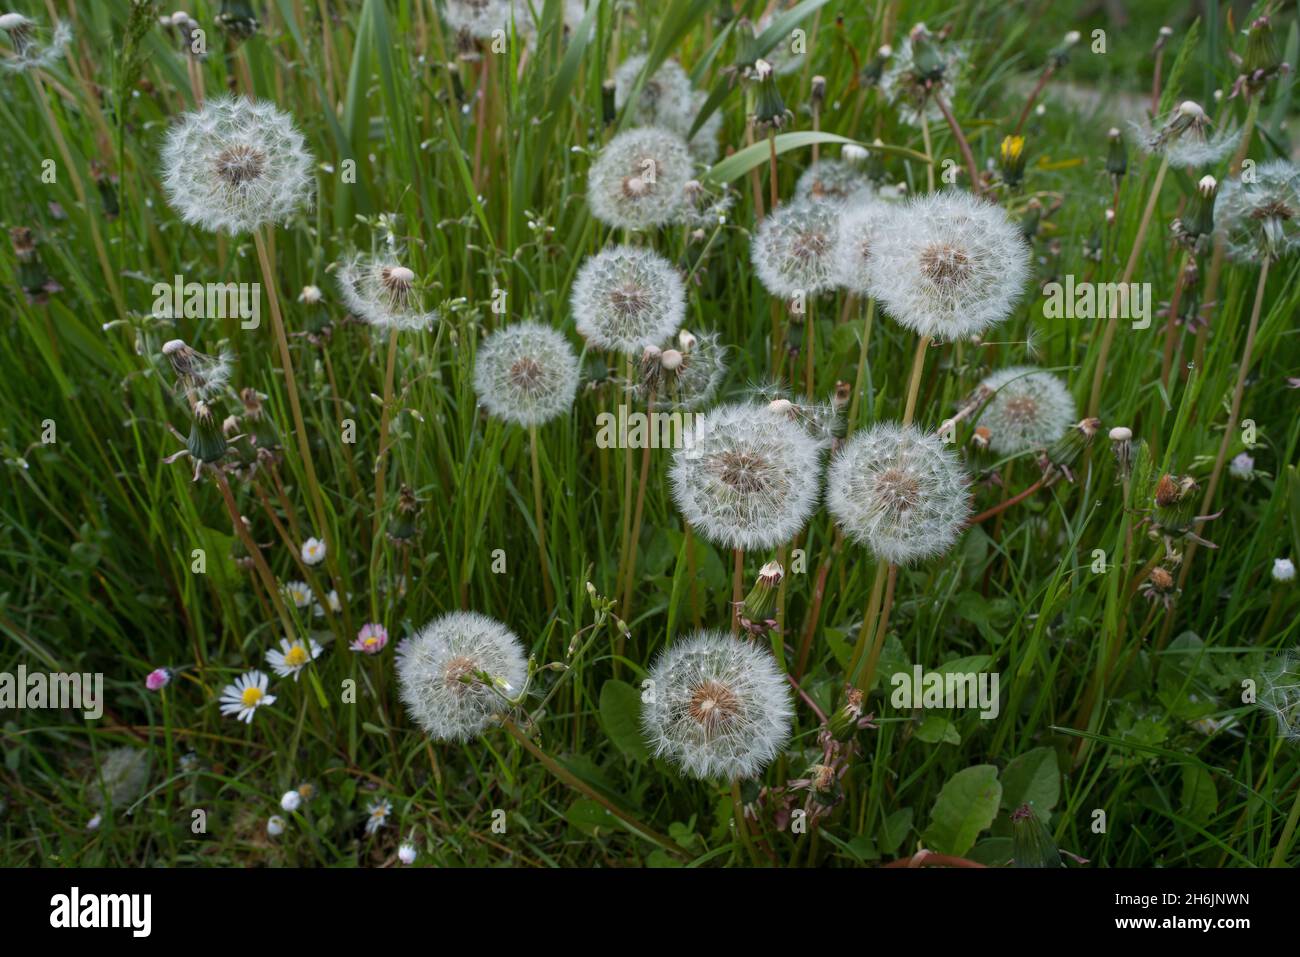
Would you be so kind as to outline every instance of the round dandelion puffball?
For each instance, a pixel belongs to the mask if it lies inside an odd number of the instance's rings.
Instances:
[[[832,460],[828,473],[828,507],[848,537],[892,564],[902,565],[943,554],[956,542],[970,513],[966,475],[957,457],[937,435],[922,433],[914,427],[882,423],[854,434]]]
[[[336,281],[343,300],[350,312],[369,325],[388,330],[412,331],[426,328],[437,319],[436,312],[424,310],[421,293],[416,286],[416,276],[412,270],[393,259],[385,257],[357,257],[343,264],[336,274]]]
[[[656,346],[676,333],[685,316],[685,291],[680,275],[672,263],[652,250],[623,245],[610,248],[588,258],[579,270],[573,286],[571,305],[577,330],[593,347],[639,356],[646,348]]]
[[[1053,374],[1028,366],[1018,366],[995,371],[981,382],[979,390],[992,393],[977,422],[990,431],[989,444],[993,452],[1003,455],[1011,455],[1026,451],[1046,448],[1062,436],[1077,419],[1075,403],[1064,382]]]
[[[761,281],[770,294],[792,300],[801,294],[812,295],[833,288],[836,283],[834,252],[838,215],[835,205],[804,199],[779,206],[763,219],[754,235],[751,248],[751,258]]]
[[[397,665],[400,694],[410,716],[435,741],[466,741],[480,733],[505,706],[505,699],[518,694],[525,683],[528,668],[524,649],[516,636],[502,623],[475,612],[453,612],[433,620],[414,636],[403,643]],[[490,687],[481,676],[485,672],[494,687]]]
[[[686,198],[685,188],[692,176],[692,164],[686,144],[678,134],[659,126],[629,130],[613,137],[600,153],[589,171],[588,198],[592,213],[600,222],[615,228],[638,230],[675,221]]]
[[[525,426],[540,425],[567,412],[572,405],[578,384],[579,366],[577,357],[564,336],[552,328],[533,322],[521,322],[500,329],[489,335],[479,348],[475,364],[474,387],[479,399],[490,415],[502,420]]]
[[[1006,319],[1021,297],[1030,269],[1030,249],[1004,210],[963,191],[951,190],[913,198],[903,205],[893,205],[880,220],[867,269],[867,288],[895,321],[917,333],[941,341],[950,341],[978,333]]]
[[[1238,179],[1226,179],[1217,195],[1214,213],[1215,223],[1225,242],[1226,250],[1233,259],[1245,263],[1257,263],[1264,257],[1281,257],[1300,247],[1300,167],[1286,161],[1274,160],[1256,165],[1254,182],[1247,184]]]
[[[169,129],[162,151],[162,182],[170,203],[186,222],[208,230],[238,235],[250,232],[265,224],[281,223],[310,202],[314,188],[313,161],[291,116],[268,101],[228,96],[211,99],[198,111],[186,113]]]
[[[513,20],[520,36],[531,31],[531,18],[522,15],[515,21],[513,0],[446,0],[442,6],[443,18],[449,27],[474,39],[491,40],[495,31],[502,30],[508,35]]]
[[[862,165],[841,159],[828,159],[813,163],[800,177],[796,184],[795,198],[827,202],[853,201],[863,196],[870,196],[873,191],[872,183],[865,173]]]
[[[706,541],[729,548],[748,550],[771,548],[788,542],[804,527],[818,500],[821,443],[787,415],[758,404],[729,404],[706,412],[681,449],[675,451],[670,473],[674,501],[685,519]]]
[[[840,209],[834,248],[834,269],[839,285],[861,296],[871,295],[867,267],[875,244],[878,225],[890,210],[886,203],[869,195],[860,195]]]
[[[751,779],[774,759],[790,735],[793,708],[789,686],[771,653],[759,645],[715,631],[701,631],[661,651],[649,673],[651,692],[640,717],[645,734],[658,756],[666,757],[695,779]]]
[[[678,62],[670,59],[663,62],[653,75],[645,80],[633,109],[633,119],[638,126],[657,126],[686,138],[699,110],[707,99],[707,93],[693,89],[688,75]],[[715,110],[688,143],[688,149],[697,161],[711,164],[716,157],[723,114]],[[622,110],[629,101],[637,79],[645,66],[647,57],[643,54],[629,58],[621,64],[614,76],[616,109]]]

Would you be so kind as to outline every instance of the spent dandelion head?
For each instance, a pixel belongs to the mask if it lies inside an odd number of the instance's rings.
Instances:
[[[903,41],[894,47],[880,77],[880,88],[885,97],[895,108],[901,120],[911,126],[944,121],[942,113],[935,103],[935,97],[941,97],[950,104],[960,83],[962,69],[966,58],[964,48],[955,43],[939,43],[923,24],[916,24]]]
[[[1230,178],[1219,189],[1214,209],[1214,221],[1224,240],[1226,251],[1235,260],[1248,263],[1284,257],[1300,246],[1300,168],[1287,161],[1273,160],[1256,165],[1252,183]]]
[[[828,507],[850,540],[866,545],[878,557],[900,566],[944,554],[956,542],[970,513],[967,476],[958,459],[937,435],[924,433],[914,427],[882,423],[854,433],[833,458],[828,473]]]
[[[1198,103],[1189,100],[1181,103],[1169,113],[1152,124],[1135,121],[1129,125],[1137,145],[1145,152],[1163,157],[1175,168],[1208,166],[1216,164],[1228,156],[1239,142],[1242,133],[1240,129],[1229,128],[1216,130],[1205,111]]]
[[[522,693],[529,667],[519,639],[503,623],[475,612],[453,612],[435,619],[399,647],[398,676],[401,696],[411,718],[434,740],[465,741],[478,735],[507,705],[508,700]]]
[[[1259,700],[1260,705],[1274,716],[1280,736],[1290,741],[1300,741],[1300,652],[1292,648],[1278,657],[1266,670]]]
[[[720,406],[703,415],[683,448],[675,451],[670,476],[674,499],[685,520],[707,541],[730,548],[749,550],[775,547],[791,540],[804,527],[818,500],[821,443],[788,417],[759,404],[743,403]]]
[[[895,321],[921,335],[945,342],[977,334],[1006,319],[1021,297],[1030,270],[1030,250],[1019,227],[1002,209],[963,191],[951,190],[914,198],[882,215],[867,268],[867,288]]]
[[[240,236],[267,224],[281,223],[310,203],[314,186],[312,157],[292,117],[268,101],[229,96],[209,99],[201,109],[183,115],[169,130],[162,151],[162,182],[170,203],[186,222],[208,230]]]
[[[656,409],[697,410],[711,401],[726,371],[726,348],[715,333],[702,332],[697,335],[683,330],[670,345],[664,348],[649,348],[643,351],[637,395]]]
[[[649,674],[653,690],[642,710],[642,728],[656,754],[672,761],[685,773],[700,780],[735,780],[756,777],[777,755],[790,734],[793,711],[791,694],[782,672],[769,651],[757,643],[739,640],[718,631],[702,631],[674,643],[659,654]]]
[[[345,304],[355,316],[368,324],[380,329],[409,331],[427,328],[438,319],[437,311],[426,309],[423,294],[414,271],[388,255],[358,256],[343,264],[336,274],[337,285]]]
[[[0,59],[0,68],[14,73],[49,69],[62,59],[72,38],[71,26],[58,20],[51,31],[35,21],[18,12],[9,12],[0,15],[0,32],[8,38],[11,49],[10,54]]]
[[[801,295],[810,296],[833,288],[837,280],[834,259],[834,249],[837,230],[838,210],[830,204],[798,199],[779,206],[765,217],[754,234],[751,247],[751,258],[761,281],[770,294],[786,299],[795,299]]]
[[[209,400],[225,392],[229,384],[232,366],[231,353],[226,349],[214,356],[198,352],[178,338],[163,343],[162,352],[169,362],[176,377],[178,389],[194,400]]]
[[[593,347],[638,356],[647,348],[657,346],[676,333],[685,315],[685,292],[681,277],[672,262],[651,250],[621,244],[602,251],[587,259],[577,273],[573,287],[571,304],[577,330]]]
[[[578,385],[579,363],[569,343],[561,333],[540,323],[525,321],[501,328],[489,335],[479,348],[475,364],[474,387],[480,401],[491,416],[524,426],[540,425],[564,414],[571,408]]]
[[[978,418],[979,424],[989,429],[989,448],[1001,455],[1012,455],[1022,452],[1047,448],[1064,434],[1077,420],[1075,401],[1061,378],[1028,365],[1000,369],[987,377],[979,385],[977,393],[989,396],[988,400]]]
[[[621,132],[607,143],[591,167],[588,179],[588,200],[592,213],[599,221],[614,228],[638,230],[670,223],[676,219],[685,200],[685,188],[692,175],[692,164],[687,145],[678,134],[661,127],[647,127]]]

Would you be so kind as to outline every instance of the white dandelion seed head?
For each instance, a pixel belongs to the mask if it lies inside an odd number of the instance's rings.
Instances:
[[[789,541],[804,527],[818,500],[821,443],[788,417],[751,402],[720,406],[704,414],[683,447],[675,451],[669,475],[674,499],[685,520],[711,543],[735,549],[751,550],[775,547]]]
[[[363,321],[377,328],[386,330],[413,331],[427,328],[438,319],[437,311],[425,309],[424,298],[414,271],[390,256],[357,256],[344,263],[336,272],[337,286],[348,310]]]
[[[834,268],[838,284],[861,296],[870,295],[867,266],[877,240],[876,234],[878,225],[889,209],[886,203],[869,194],[861,194],[839,211],[834,248]]]
[[[1015,366],[996,371],[980,382],[979,391],[989,393],[989,398],[978,419],[978,424],[988,428],[990,449],[1001,455],[1012,455],[1022,452],[1046,448],[1062,436],[1077,420],[1075,402],[1064,382],[1057,376],[1030,366]]]
[[[875,188],[860,164],[849,160],[847,156],[843,159],[824,159],[810,165],[800,176],[795,186],[795,198],[823,202],[837,202],[850,203],[864,196],[871,196]]]
[[[491,416],[523,426],[540,425],[566,413],[572,406],[579,379],[578,359],[569,343],[561,333],[540,323],[525,321],[501,328],[490,334],[479,348],[475,364],[474,387],[480,401]]]
[[[136,801],[144,792],[148,782],[150,762],[149,752],[143,748],[119,747],[110,750],[105,754],[90,784],[88,798],[91,806],[123,809]]]
[[[1256,165],[1253,183],[1245,183],[1238,179],[1228,179],[1218,192],[1214,213],[1216,228],[1223,237],[1228,254],[1237,261],[1254,264],[1264,257],[1280,258],[1295,250],[1300,244],[1300,168],[1287,161],[1273,160]]]
[[[680,348],[665,348],[649,361],[643,357],[643,375],[637,386],[637,396],[652,408],[696,411],[713,400],[727,369],[727,347],[721,343],[718,335],[710,332],[692,333],[684,331],[678,337]]]
[[[672,132],[685,139],[700,109],[707,99],[707,92],[694,90],[687,73],[676,60],[669,59],[664,61],[652,76],[645,81],[632,111],[633,122],[640,127],[659,127]],[[719,135],[723,117],[719,111],[714,111],[688,143],[688,149],[696,161],[710,165],[717,156]],[[629,101],[637,78],[644,67],[647,57],[643,54],[626,59],[614,75],[616,109],[622,110]]]
[[[963,191],[953,190],[913,197],[881,217],[867,271],[867,287],[895,321],[917,333],[943,342],[975,335],[1006,319],[1021,297],[1029,275],[1031,252],[1018,227],[1002,209]]]
[[[640,356],[646,348],[655,347],[676,333],[685,316],[685,290],[680,274],[669,260],[649,249],[621,245],[606,249],[587,259],[577,273],[572,290],[571,303],[577,331],[595,348]]]
[[[62,59],[72,38],[72,29],[67,23],[57,20],[52,31],[47,31],[33,20],[19,13],[11,12],[0,15],[0,31],[7,35],[12,48],[11,55],[0,58],[0,69],[14,73],[49,69]]]
[[[834,259],[838,212],[832,204],[795,199],[774,209],[759,224],[751,243],[751,257],[761,282],[771,295],[792,300],[801,294],[810,296],[833,288],[837,281]]]
[[[491,40],[495,31],[504,30],[508,34],[513,20],[517,31],[521,36],[531,30],[531,17],[521,15],[515,20],[516,4],[511,0],[446,0],[442,5],[443,18],[449,27],[472,38],[480,40]]]
[[[314,186],[312,158],[292,117],[267,100],[252,100],[242,96],[224,96],[208,100],[201,109],[184,114],[169,130],[162,149],[162,182],[170,203],[186,222],[208,230],[238,235],[248,233],[263,225],[282,223],[311,202]]]
[[[500,694],[475,676],[486,672],[498,686],[518,691],[525,684],[528,668],[525,652],[518,638],[503,623],[475,612],[453,612],[435,619],[400,646],[397,667],[401,697],[412,720],[436,741],[467,741],[479,734],[506,705]]]
[[[901,121],[918,128],[923,122],[932,123],[944,122],[943,113],[934,103],[935,95],[941,95],[946,103],[951,104],[961,83],[966,56],[965,46],[957,43],[934,43],[933,48],[942,60],[944,69],[940,80],[927,86],[921,79],[915,63],[912,39],[910,35],[894,48],[878,84],[884,96],[895,108]]]
[[[789,686],[771,653],[757,644],[735,638],[718,631],[700,631],[661,651],[649,672],[654,691],[651,701],[642,706],[641,725],[657,756],[667,757],[687,774],[700,780],[754,778],[774,759],[790,736],[793,707]]]
[[[679,214],[686,198],[685,187],[692,177],[692,164],[688,149],[680,135],[660,127],[646,127],[625,131],[612,138],[591,166],[588,176],[588,200],[593,215],[604,224],[619,229],[643,229],[673,222]]]
[[[177,378],[177,388],[200,401],[207,401],[225,392],[229,384],[233,365],[231,352],[224,348],[215,356],[204,354],[190,347],[182,339],[172,339],[164,343],[161,350],[169,362]]]
[[[1175,112],[1154,124],[1145,119],[1129,121],[1130,139],[1145,153],[1166,157],[1173,168],[1214,166],[1224,159],[1237,147],[1243,132],[1238,126],[1213,130],[1199,105],[1189,102],[1191,109],[1178,108]]]
[[[828,507],[848,537],[891,563],[903,565],[944,554],[956,542],[969,515],[968,478],[957,457],[937,435],[924,433],[912,426],[881,423],[855,433],[832,459],[828,472]]]
[[[1290,741],[1300,741],[1300,652],[1293,649],[1281,654],[1269,667],[1264,675],[1263,686],[1258,699],[1259,705],[1274,715],[1280,735]]]
[[[1292,582],[1295,579],[1296,571],[1294,563],[1288,558],[1283,557],[1274,559],[1271,573],[1273,580],[1282,583]]]

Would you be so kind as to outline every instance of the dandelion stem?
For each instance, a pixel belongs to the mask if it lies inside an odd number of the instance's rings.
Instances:
[[[1185,278],[1192,253],[1186,250],[1179,266],[1169,304],[1165,328],[1165,338],[1162,362],[1161,380],[1167,392],[1169,387],[1175,344],[1177,340],[1176,329],[1179,308],[1185,283]]]
[[[372,532],[372,542],[378,541],[386,490],[387,458],[387,444],[394,384],[398,337],[398,331],[395,327],[390,332],[388,344],[380,425],[378,453],[375,470],[374,516]]]
[[[934,170],[934,162],[931,137],[928,123],[923,114],[921,120],[921,126],[926,162],[927,190],[932,193],[935,189]]]
[[[872,586],[858,638],[850,660],[848,672],[850,681],[853,681],[868,647],[868,643],[873,638],[889,563],[882,559],[877,562],[873,579]]]
[[[624,579],[624,589],[621,609],[624,620],[630,621],[632,616],[632,598],[636,569],[646,490],[649,475],[651,455],[651,443],[646,441],[642,449],[642,455],[631,534],[629,542],[629,552]],[[655,399],[654,389],[650,389],[647,408],[653,408]]]
[[[1025,489],[1011,498],[1005,499],[997,505],[992,507],[968,520],[967,526],[974,526],[1000,514],[1011,507],[1023,501],[1031,496],[1045,485],[1047,480],[1046,474]]]
[[[1300,788],[1297,788],[1296,796],[1294,800],[1282,834],[1275,848],[1270,864],[1270,868],[1280,868],[1286,866],[1286,855],[1289,849],[1298,824],[1300,820]]]
[[[859,356],[854,388],[848,419],[848,428],[850,432],[858,426],[858,414],[861,398],[866,365],[875,311],[875,298],[868,298],[865,324],[861,340]]]
[[[814,310],[813,299],[810,295],[805,301],[805,337],[806,341],[805,360],[805,389],[807,398],[810,402],[814,399],[815,387],[815,343]]]
[[[1147,232],[1155,210],[1169,163],[1167,155],[1161,161],[1149,195],[1147,204],[1131,249],[1130,255],[1120,282],[1120,288],[1126,288],[1136,270]],[[1098,414],[1108,355],[1119,321],[1117,309],[1109,316],[1103,334],[1094,375],[1087,414],[1092,418]]]
[[[247,551],[257,571],[270,600],[285,630],[285,637],[291,639],[295,636],[295,629],[285,607],[274,577],[243,519],[224,473],[220,468],[213,468],[212,471],[237,534]]]
[[[733,550],[733,577],[731,617],[732,634],[738,634],[739,628],[739,619],[743,597],[743,559],[744,553],[742,549],[737,548]]]
[[[933,95],[934,101],[945,118],[963,156],[971,181],[970,189],[978,195],[982,192],[983,188],[971,147],[950,107],[937,91]]]
[[[529,429],[529,443],[532,474],[534,515],[537,529],[538,552],[545,598],[548,610],[554,607],[555,598],[551,579],[546,545],[545,518],[543,504],[542,484],[539,460],[539,443],[536,424],[530,424]]]
[[[1018,119],[1013,135],[1020,135],[1034,104],[1054,73],[1054,66],[1049,63],[1042,72],[1035,86],[1032,90]]]
[[[931,340],[929,336],[924,335],[919,338],[911,370],[905,408],[902,423],[905,428],[913,422],[918,396],[921,377],[924,365],[926,352]]]

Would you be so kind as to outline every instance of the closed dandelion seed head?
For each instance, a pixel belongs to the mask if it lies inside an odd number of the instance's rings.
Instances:
[[[480,346],[475,363],[474,387],[479,399],[490,415],[502,420],[525,426],[540,425],[568,412],[572,405],[580,376],[578,359],[565,337],[555,329],[533,322],[521,322],[500,329],[489,335]]]
[[[692,177],[692,164],[687,145],[678,134],[661,127],[645,127],[620,133],[610,140],[592,165],[588,175],[588,200],[593,215],[602,223],[619,229],[643,229],[673,222],[679,215],[686,197],[685,187]]]
[[[756,777],[777,755],[790,735],[793,711],[791,695],[785,679],[770,652],[757,643],[741,641],[719,631],[700,631],[660,652],[649,674],[654,692],[651,700],[643,706],[641,721],[645,735],[658,756],[668,758],[687,775],[702,780],[736,780]]]
[[[502,623],[475,612],[454,612],[436,619],[400,646],[397,669],[401,696],[410,717],[434,740],[467,741],[478,735],[506,705],[503,694],[509,697],[520,693],[527,677],[527,662],[524,650],[517,637]],[[482,673],[489,676],[496,690],[479,677]]]
[[[211,231],[241,235],[267,224],[282,223],[310,203],[314,187],[313,160],[292,117],[268,101],[238,97],[213,98],[197,111],[184,114],[169,130],[162,151],[162,182],[170,203],[186,222]]]
[[[862,196],[870,196],[875,189],[862,164],[844,159],[826,159],[812,164],[801,175],[795,186],[795,198],[823,202],[851,202]]]
[[[1058,439],[1077,419],[1075,403],[1065,384],[1056,375],[1028,366],[1018,366],[999,370],[981,381],[979,391],[988,393],[990,398],[979,416],[978,422],[989,429],[991,450],[1001,455],[1013,455],[1021,452],[1046,448]]]
[[[1257,263],[1264,258],[1280,258],[1294,251],[1300,243],[1300,168],[1287,161],[1273,160],[1256,165],[1253,183],[1245,183],[1238,179],[1228,179],[1219,189],[1214,210],[1214,220],[1230,257],[1244,263]]]
[[[595,348],[639,356],[649,347],[656,347],[677,332],[685,315],[685,289],[680,275],[671,262],[651,250],[628,246],[614,246],[588,258],[579,270],[574,282],[571,301],[577,331]]]
[[[343,265],[336,273],[336,280],[341,295],[349,311],[368,324],[386,330],[412,331],[427,328],[437,320],[437,313],[424,308],[424,298],[412,269],[389,257],[369,256],[354,258]]]
[[[970,513],[967,476],[957,457],[937,435],[924,433],[914,427],[883,423],[855,433],[833,458],[828,471],[828,507],[849,538],[868,547],[878,557],[902,566],[946,553],[957,540]]]
[[[906,204],[892,207],[880,220],[872,253],[867,263],[867,288],[895,321],[917,333],[943,342],[973,336],[1006,319],[1021,297],[1029,274],[1031,253],[1018,225],[1009,218],[1004,210],[963,191],[952,190],[911,198]]]
[[[801,294],[810,296],[833,288],[837,281],[834,252],[839,210],[832,204],[797,199],[774,209],[759,225],[752,240],[751,257],[760,279],[770,295],[792,300]]]
[[[47,29],[33,20],[19,13],[9,12],[0,16],[0,33],[6,36],[11,47],[9,54],[0,58],[0,69],[14,73],[49,69],[62,59],[72,38],[72,31],[69,25],[61,21],[56,22],[52,30]]]
[[[674,499],[685,520],[706,540],[725,547],[749,550],[774,547],[788,542],[804,527],[818,500],[821,444],[796,423],[759,404],[729,404],[707,412],[683,448],[675,451],[670,476]]]
[[[834,267],[838,284],[861,296],[870,295],[868,264],[877,240],[876,234],[878,225],[889,209],[885,203],[868,194],[863,194],[856,197],[839,211],[834,250]]]

